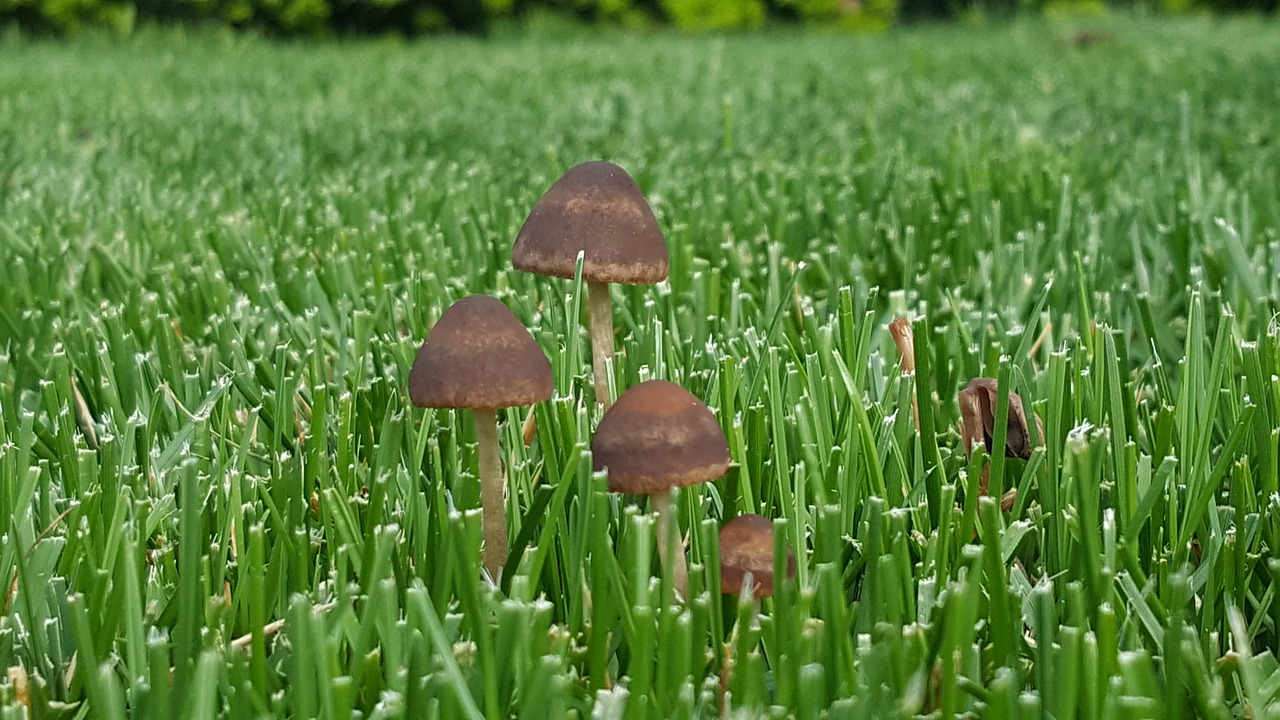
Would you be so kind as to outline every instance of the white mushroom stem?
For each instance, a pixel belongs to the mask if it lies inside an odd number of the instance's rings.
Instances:
[[[473,411],[478,445],[482,511],[482,523],[484,539],[483,554],[483,565],[496,582],[508,558],[508,546],[503,477],[498,440],[496,411],[489,409],[477,409]]]
[[[673,511],[672,502],[674,490],[667,490],[650,496],[652,505],[657,514],[657,537],[660,563],[663,568],[672,567],[673,580],[677,597],[681,599],[688,597],[688,571],[682,541],[678,534],[678,522],[676,522],[673,535],[672,520]],[[674,558],[669,557],[674,550]]]
[[[613,400],[610,392],[608,378],[608,368],[614,356],[613,321],[611,299],[607,283],[588,282],[588,291],[589,321],[592,344],[594,380],[597,401],[607,411],[612,404]]]

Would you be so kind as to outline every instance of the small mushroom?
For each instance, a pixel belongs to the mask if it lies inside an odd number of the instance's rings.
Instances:
[[[721,589],[723,593],[740,596],[746,588],[750,595],[754,610],[752,625],[756,628],[762,598],[772,597],[774,588],[774,535],[772,521],[755,513],[736,516],[722,527],[719,534],[719,548],[721,560]],[[727,642],[725,648],[721,676],[721,715],[725,715],[731,675],[734,667],[733,642]],[[788,547],[786,572],[788,578],[794,577],[796,572],[795,554]],[[735,636],[739,629],[735,626]]]
[[[520,270],[569,279],[574,277],[578,254],[583,254],[583,279],[588,283],[588,304],[596,398],[607,410],[611,403],[607,373],[614,351],[612,312],[608,283],[653,284],[666,278],[670,267],[666,243],[652,210],[635,182],[622,168],[606,161],[577,164],[558,180],[534,206],[518,234],[512,252],[512,264]]]
[[[674,561],[673,572],[677,593],[687,597],[688,579],[682,541],[675,559],[668,558],[673,489],[713,480],[726,474],[731,460],[727,439],[717,419],[702,401],[678,385],[662,380],[651,380],[639,384],[624,392],[602,418],[591,443],[595,470],[607,470],[609,487],[612,492],[648,495],[658,515],[657,527],[659,556],[664,568]]]
[[[758,599],[772,596],[774,587],[774,534],[772,521],[757,514],[744,514],[734,518],[722,527],[719,534],[719,544],[721,560],[721,588],[723,593],[737,595],[742,593],[747,575],[751,576],[750,590],[753,598]],[[787,577],[794,577],[796,570],[795,554],[788,548],[787,557]]]
[[[508,556],[504,487],[497,435],[496,409],[535,404],[551,397],[553,386],[550,362],[526,329],[502,302],[486,295],[473,295],[457,301],[442,315],[422,345],[412,366],[409,382],[410,400],[418,407],[472,409],[478,444],[484,539],[484,567],[496,581]]]
[[[958,396],[962,419],[961,433],[967,456],[971,455],[974,444],[981,440],[989,454],[993,451],[996,413],[999,393],[997,381],[991,378],[976,378],[968,383]],[[1016,393],[1010,391],[1005,450],[1006,457],[1028,459],[1033,449],[1022,400]],[[1006,493],[1001,499],[1002,509],[1009,510],[1016,498],[1016,488]],[[989,481],[989,467],[984,467],[979,487],[981,493],[986,494]],[[1043,425],[1039,417],[1033,415],[1037,429],[1037,436],[1043,441]]]

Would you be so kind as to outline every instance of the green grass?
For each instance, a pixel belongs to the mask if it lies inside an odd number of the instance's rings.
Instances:
[[[1109,20],[1103,43],[1073,48],[1066,25],[907,30],[888,35],[632,36],[277,45],[211,35],[150,34],[126,43],[0,40],[0,667],[26,669],[29,690],[0,678],[0,717],[115,717],[705,717],[720,714],[724,682],[730,710],[751,716],[1207,717],[1280,716],[1280,328],[1280,83],[1280,27],[1257,20]],[[511,270],[509,248],[531,204],[570,164],[600,157],[627,166],[651,200],[671,246],[671,279],[657,288],[615,288],[619,388],[656,376],[680,382],[718,412],[736,463],[725,479],[680,493],[680,526],[690,537],[692,599],[678,606],[657,561],[653,519],[637,499],[612,496],[591,469],[588,439],[595,423],[581,287]],[[467,413],[410,409],[405,381],[418,344],[449,302],[478,291],[504,299],[552,358],[557,395],[536,408],[537,440],[519,443],[522,409],[501,414],[514,562],[499,590],[482,585],[474,433]],[[1046,441],[1027,461],[997,459],[991,487],[1021,489],[1010,513],[975,494],[982,463],[961,448],[956,392],[973,376],[999,377],[1043,418]],[[796,550],[800,569],[753,622],[751,605],[717,593],[716,528],[743,511],[777,518],[778,542]],[[914,317],[919,375],[900,377],[886,322],[904,312]]]

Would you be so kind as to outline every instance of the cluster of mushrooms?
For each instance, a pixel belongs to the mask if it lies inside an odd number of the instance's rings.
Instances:
[[[573,280],[579,265],[588,289],[588,309],[596,400],[605,410],[591,442],[595,471],[606,471],[611,492],[648,496],[657,517],[658,552],[663,567],[670,567],[678,596],[687,597],[688,576],[683,543],[671,526],[673,490],[723,477],[731,462],[727,439],[717,419],[702,401],[675,383],[652,379],[625,390],[613,403],[610,381],[614,344],[609,283],[654,284],[666,278],[669,267],[667,245],[654,215],[638,186],[623,169],[609,162],[587,162],[569,169],[536,204],[515,239],[511,261],[518,270]],[[410,400],[419,407],[473,410],[479,454],[485,571],[496,581],[508,558],[505,488],[498,445],[496,410],[534,404],[549,399],[554,391],[550,362],[528,331],[499,299],[475,294],[457,301],[441,316],[418,351],[409,379]],[[772,595],[774,564],[773,522],[758,515],[741,515],[723,526],[720,536],[722,592],[758,598]],[[998,392],[995,379],[977,378],[960,391],[961,437],[969,454],[980,441],[992,452]],[[1033,445],[1021,399],[1010,392],[1005,455],[1028,459]],[[914,351],[909,322],[899,317],[889,328],[900,353],[902,373],[915,373]],[[788,549],[787,572],[794,575],[795,555]],[[1006,511],[1013,503],[1014,490],[1001,498]],[[987,480],[985,467],[979,492],[986,493]],[[1036,417],[1037,443],[1044,433]]]
[[[663,567],[670,567],[677,595],[687,596],[688,575],[683,546],[671,527],[673,490],[724,476],[731,462],[727,438],[713,413],[702,401],[675,383],[652,379],[625,390],[613,403],[609,381],[614,344],[609,283],[654,284],[666,278],[669,267],[667,245],[652,210],[634,180],[621,168],[609,162],[587,162],[571,168],[536,204],[515,239],[512,255],[514,268],[547,276],[573,279],[581,262],[581,275],[588,288],[588,308],[596,401],[605,409],[591,442],[595,471],[606,471],[611,492],[648,496],[657,517],[658,554]],[[508,544],[503,475],[497,437],[497,409],[535,404],[550,398],[554,390],[550,362],[528,331],[501,301],[484,294],[461,298],[443,313],[419,350],[409,377],[410,400],[419,407],[473,410],[479,457],[485,570],[495,581],[508,560]],[[773,584],[773,522],[758,515],[743,515],[726,524],[721,533],[722,590],[727,593],[749,593],[752,599],[771,595]],[[789,552],[788,567],[794,572],[794,556]]]

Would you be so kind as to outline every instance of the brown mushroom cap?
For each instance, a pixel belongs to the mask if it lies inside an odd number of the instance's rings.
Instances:
[[[746,573],[751,573],[753,580],[753,597],[769,597],[773,595],[774,581],[774,537],[772,521],[759,515],[745,514],[733,519],[721,528],[719,536],[721,563],[721,588],[723,593],[735,595],[741,593]],[[788,548],[787,559],[787,577],[794,577],[796,570],[796,560],[793,552]]]
[[[649,380],[628,389],[606,413],[599,424],[591,443],[595,470],[607,470],[610,491],[624,493],[651,494],[715,479],[725,474],[731,461],[727,439],[718,421],[706,405],[679,385],[661,380]]]
[[[966,428],[966,434],[976,439],[978,431],[976,420],[981,419],[981,435],[988,453],[992,453],[995,431],[995,417],[999,393],[997,380],[990,378],[977,378],[970,381],[960,393],[959,399]],[[1007,457],[1029,459],[1033,449],[1022,400],[1016,393],[1010,391],[1005,453]],[[1034,416],[1041,442],[1044,436],[1043,425],[1038,416]],[[970,406],[966,413],[966,405]]]
[[[579,252],[584,252],[583,276],[588,282],[643,284],[657,283],[667,277],[669,266],[667,246],[652,210],[638,187],[625,170],[609,162],[597,161],[576,165],[557,181],[535,205],[518,234],[512,252],[513,265],[520,270],[546,275],[573,279]]]
[[[409,384],[411,402],[420,407],[490,409],[533,404],[549,398],[553,390],[551,367],[546,356],[527,330],[501,301],[485,295],[473,295],[459,300],[444,312],[422,345],[411,368]]]

